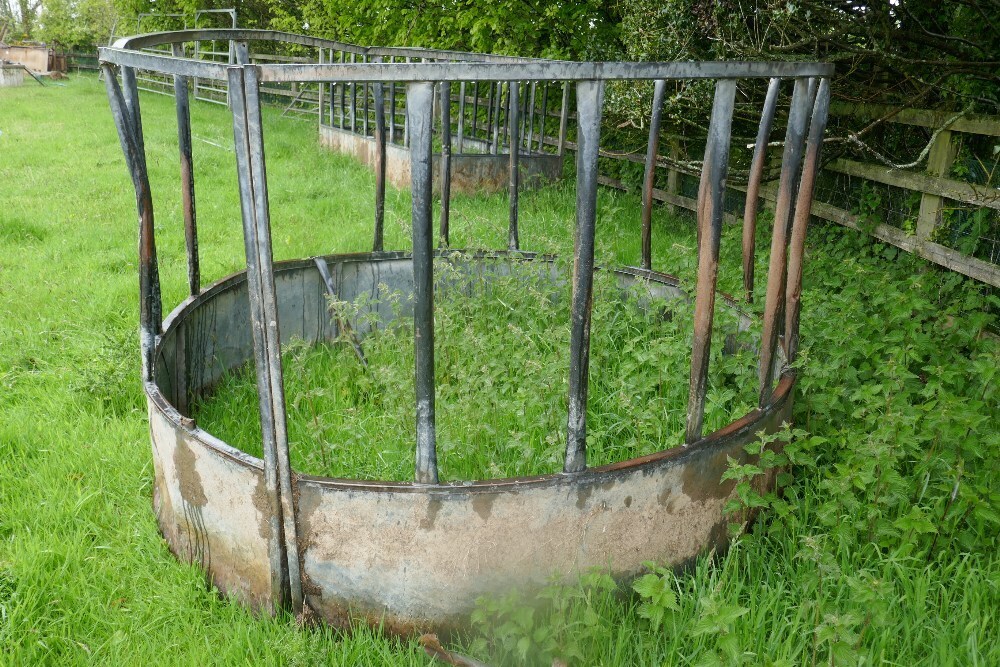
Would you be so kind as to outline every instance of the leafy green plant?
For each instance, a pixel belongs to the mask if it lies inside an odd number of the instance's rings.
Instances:
[[[648,620],[651,628],[655,631],[660,629],[668,615],[680,610],[672,571],[653,562],[648,562],[644,565],[651,571],[633,582],[633,590],[643,599],[638,608],[639,616]]]
[[[857,214],[860,228],[867,234],[871,234],[876,227],[886,221],[882,209],[883,197],[879,188],[866,179],[858,193],[854,212]]]

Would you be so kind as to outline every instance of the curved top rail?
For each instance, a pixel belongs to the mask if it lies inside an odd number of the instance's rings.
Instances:
[[[833,65],[825,63],[716,61],[704,62],[576,62],[404,47],[365,47],[292,33],[268,30],[228,29],[195,30],[153,33],[121,38],[111,47],[99,48],[100,60],[121,66],[157,71],[163,73],[226,80],[229,65],[143,52],[138,49],[166,44],[200,40],[275,41],[319,48],[329,48],[365,55],[448,59],[456,62],[431,63],[258,64],[244,66],[257,68],[260,81],[282,82],[303,81],[432,81],[586,80],[790,78],[827,77],[833,74]]]
[[[511,63],[516,62],[561,62],[545,59],[466,52],[418,47],[394,47],[364,46],[289,32],[258,29],[196,28],[173,31],[165,31],[122,37],[113,44],[111,49],[135,50],[168,44],[191,41],[230,40],[248,41],[252,40],[281,42],[321,48],[327,48],[356,53],[360,55],[410,57],[427,57],[451,59],[461,61]]]

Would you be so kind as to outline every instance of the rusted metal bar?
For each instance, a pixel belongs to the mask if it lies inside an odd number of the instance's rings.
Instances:
[[[760,381],[759,392],[759,403],[762,408],[771,399],[774,374],[774,363],[779,327],[784,324],[782,316],[786,274],[787,240],[790,222],[793,216],[795,186],[799,176],[806,124],[808,120],[808,80],[801,78],[795,80],[784,146],[780,179],[775,208],[763,321],[763,329],[758,372]]]
[[[278,478],[277,451],[275,439],[273,404],[270,398],[269,364],[266,357],[267,337],[262,304],[260,258],[258,249],[254,185],[251,173],[243,69],[236,66],[230,70],[229,86],[234,130],[234,142],[247,263],[247,279],[251,318],[251,325],[262,431],[265,489],[270,515],[268,519],[268,550],[271,584],[271,600],[275,610],[285,606],[289,598],[289,586],[285,545],[283,534],[282,508]]]
[[[418,483],[438,484],[438,475],[436,453],[435,418],[433,287],[432,180],[432,148],[434,84],[430,82],[416,82],[407,85],[407,116],[410,129],[412,210],[415,357],[416,421],[416,444],[415,479]]]
[[[519,249],[519,231],[518,226],[519,204],[518,200],[519,180],[519,160],[520,148],[518,115],[520,111],[519,106],[520,82],[511,81],[508,85],[508,101],[509,107],[508,124],[511,135],[509,141],[509,211],[508,250],[514,251]]]
[[[450,202],[451,176],[451,104],[450,83],[442,82],[440,88],[440,107],[442,127],[442,150],[440,164],[441,211],[440,224],[440,243],[442,247],[448,247],[449,243]]]
[[[384,244],[385,183],[386,173],[386,136],[383,83],[375,83],[374,91],[375,132],[374,136],[375,148],[375,221],[373,247],[373,251],[382,251]]]
[[[653,195],[653,191],[655,179],[655,170],[659,147],[663,100],[665,92],[665,80],[657,80],[654,85],[654,92],[651,119],[647,149],[643,187],[642,230],[642,268],[651,270],[651,234]]]
[[[568,110],[570,86],[570,82],[564,80],[563,85],[563,91],[560,115],[559,133],[557,147],[557,154],[561,156],[564,155],[567,134],[568,116]]]
[[[282,516],[291,607],[293,614],[302,612],[303,595],[299,561],[295,503],[296,494],[290,463],[280,344],[280,331],[274,281],[266,171],[261,109],[259,94],[258,68],[249,66],[244,68],[247,131],[254,188],[256,219],[256,237],[259,253],[260,284],[268,347],[266,351],[269,365],[277,451],[278,479],[281,492]]]
[[[189,293],[194,296],[200,292],[200,275],[193,165],[189,96],[188,95],[188,77],[175,74],[174,81],[175,97],[181,176],[181,189],[186,248],[188,263],[188,277]],[[173,56],[183,57],[183,45],[176,42],[173,46]]]
[[[114,70],[110,65],[102,64],[101,66],[112,113],[135,192],[138,215],[139,257],[140,348],[143,381],[152,381],[153,357],[157,337],[160,332],[161,318],[158,312],[158,274],[155,241],[153,204],[147,172],[136,137],[136,129],[124,95]]]
[[[284,564],[282,569],[282,591],[286,590],[293,613],[301,613],[303,601],[295,512],[295,492],[289,460],[287,425],[281,364],[279,327],[272,262],[268,199],[257,68],[252,66],[230,68],[230,87],[234,124],[234,143],[236,147],[246,250],[251,326],[254,331],[255,357],[262,428],[265,450],[271,449],[270,456],[265,452],[265,477],[268,469],[267,459],[271,458],[272,468],[276,473],[276,488],[268,494],[280,504],[275,513],[279,519],[279,539],[283,539]]]
[[[139,94],[135,70],[129,67],[121,67],[121,87],[126,107],[128,111],[130,123],[133,128],[133,134],[137,149],[140,162],[144,171],[146,170],[146,159],[144,145],[144,140],[139,102]]]
[[[132,129],[132,133],[143,178],[148,182],[148,171],[145,151],[139,94],[135,72],[129,68],[122,68],[122,92]],[[158,336],[162,328],[162,306],[161,291],[155,243],[155,228],[153,224],[153,210],[150,202],[148,227],[146,226],[145,242],[149,247],[144,247],[142,239],[140,241],[140,253],[145,252],[149,253],[150,270],[148,274],[151,324],[153,332]]]
[[[755,145],[750,171],[745,202],[742,242],[743,270],[743,279],[746,302],[753,303],[755,264],[756,224],[759,206],[759,190],[767,155],[767,146],[774,119],[780,87],[780,78],[772,78],[769,83]]]
[[[826,126],[830,98],[829,79],[820,80],[814,104],[793,221],[788,262],[788,274],[785,299],[785,348],[787,363],[792,364],[796,359],[799,340],[799,322],[801,305],[802,275],[806,232],[811,210],[815,181],[819,167],[824,133]]]
[[[579,81],[577,85],[577,115],[578,121],[576,226],[574,244],[574,261],[570,323],[571,329],[567,440],[564,470],[568,473],[582,472],[586,467],[586,420],[589,368],[590,329],[593,293],[594,252],[598,177],[598,159],[603,96],[603,81]]]
[[[694,328],[685,443],[691,444],[700,439],[702,434],[718,271],[721,233],[724,210],[725,182],[727,176],[732,120],[736,89],[736,79],[723,79],[717,82],[699,189],[698,206],[699,249],[694,318]]]
[[[459,88],[459,113],[457,131],[457,150],[460,155],[464,152],[464,141],[465,119],[466,112],[465,108],[466,102],[466,82],[462,81]]]

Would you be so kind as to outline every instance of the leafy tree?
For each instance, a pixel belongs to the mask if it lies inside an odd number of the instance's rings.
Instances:
[[[3,0],[0,4],[0,24],[9,30],[7,39],[13,41],[25,41],[33,39],[33,34],[42,0]]]
[[[946,109],[961,112],[997,113],[1000,108],[1000,3],[988,0],[750,0],[622,0],[618,5],[622,22],[619,35],[628,60],[809,60],[835,63],[837,71],[832,87],[835,101]],[[674,89],[666,112],[682,130],[694,119],[707,119],[711,101],[710,86],[692,85]],[[627,122],[640,127],[647,115],[651,96],[643,87],[625,87],[610,101]],[[897,140],[882,135],[879,123],[842,127],[840,149],[861,150],[861,142],[871,141],[890,151]]]
[[[45,0],[39,22],[38,38],[48,43],[71,49],[90,47],[106,43],[114,28],[119,13],[112,0]]]
[[[616,14],[611,4],[600,0],[505,0],[487,3],[470,0],[387,0],[364,4],[351,0],[308,0],[297,7],[299,13],[289,13],[285,27],[292,28],[298,20],[312,33],[365,45],[412,46],[556,58],[587,58],[604,59],[603,54],[618,50]]]

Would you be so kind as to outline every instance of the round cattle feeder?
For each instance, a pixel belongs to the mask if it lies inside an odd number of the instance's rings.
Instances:
[[[177,557],[200,563],[218,588],[257,608],[313,612],[339,625],[358,617],[400,633],[462,626],[480,595],[543,585],[556,573],[568,577],[598,566],[622,581],[642,573],[648,560],[681,567],[708,550],[725,548],[729,520],[723,508],[735,494],[734,482],[721,480],[729,458],[751,461],[743,446],[789,420],[795,377],[804,240],[829,100],[830,65],[802,63],[620,63],[564,62],[411,49],[360,47],[293,34],[239,29],[168,32],[125,38],[100,52],[109,99],[136,193],[139,217],[141,355],[155,466],[154,503],[161,530]],[[538,476],[470,481],[439,480],[435,433],[434,292],[448,287],[434,277],[434,259],[442,255],[483,282],[517,264],[571,287],[568,389],[563,468]],[[608,267],[618,287],[646,298],[685,299],[694,304],[686,436],[670,449],[593,468],[587,464],[587,399],[600,131],[605,82],[651,79],[654,89],[643,200],[641,267]],[[413,297],[401,314],[414,320],[414,480],[408,483],[309,476],[291,469],[280,344],[299,337],[310,344],[333,340],[348,326],[329,310],[327,296],[346,302],[386,287]],[[267,85],[315,82],[331,106],[319,118],[342,133],[346,96],[363,90],[365,135],[376,174],[373,252],[273,262],[261,109]],[[782,87],[790,88],[759,343],[757,408],[717,431],[703,434],[710,347],[716,307],[733,310],[738,330],[752,323],[735,298],[715,295],[733,114],[739,87],[763,78],[768,83],[749,175],[743,239],[744,300],[753,300],[757,199]],[[713,80],[715,91],[698,192],[698,272],[693,291],[653,268],[650,247],[653,172],[667,82]],[[188,91],[190,77],[227,84],[233,124],[247,269],[203,288],[199,271]],[[543,120],[533,145],[523,99],[550,94],[562,102],[559,159],[571,106],[576,108],[576,226],[572,276],[557,271],[552,258],[521,249],[518,221],[522,155],[545,151]],[[136,78],[137,69],[173,78],[177,110],[190,296],[163,319],[150,191]],[[510,199],[507,248],[486,252],[434,251],[433,174],[437,171],[442,205],[440,244],[447,248],[452,134],[494,156],[504,154]],[[264,458],[252,457],[200,428],[191,415],[192,402],[211,393],[225,375],[251,363],[256,371]],[[412,188],[412,248],[396,252],[383,249],[387,124],[410,155],[405,180]],[[252,60],[250,42],[290,43],[317,51],[316,64],[274,64]],[[230,64],[189,58],[191,44],[208,41],[230,42]],[[465,108],[478,102],[479,90],[490,92],[486,127],[470,128]],[[391,318],[390,307],[376,298],[368,306]],[[431,159],[435,133],[442,144],[437,164]],[[762,490],[775,484],[771,473],[760,482]],[[391,97],[391,121],[386,124],[385,99]]]

